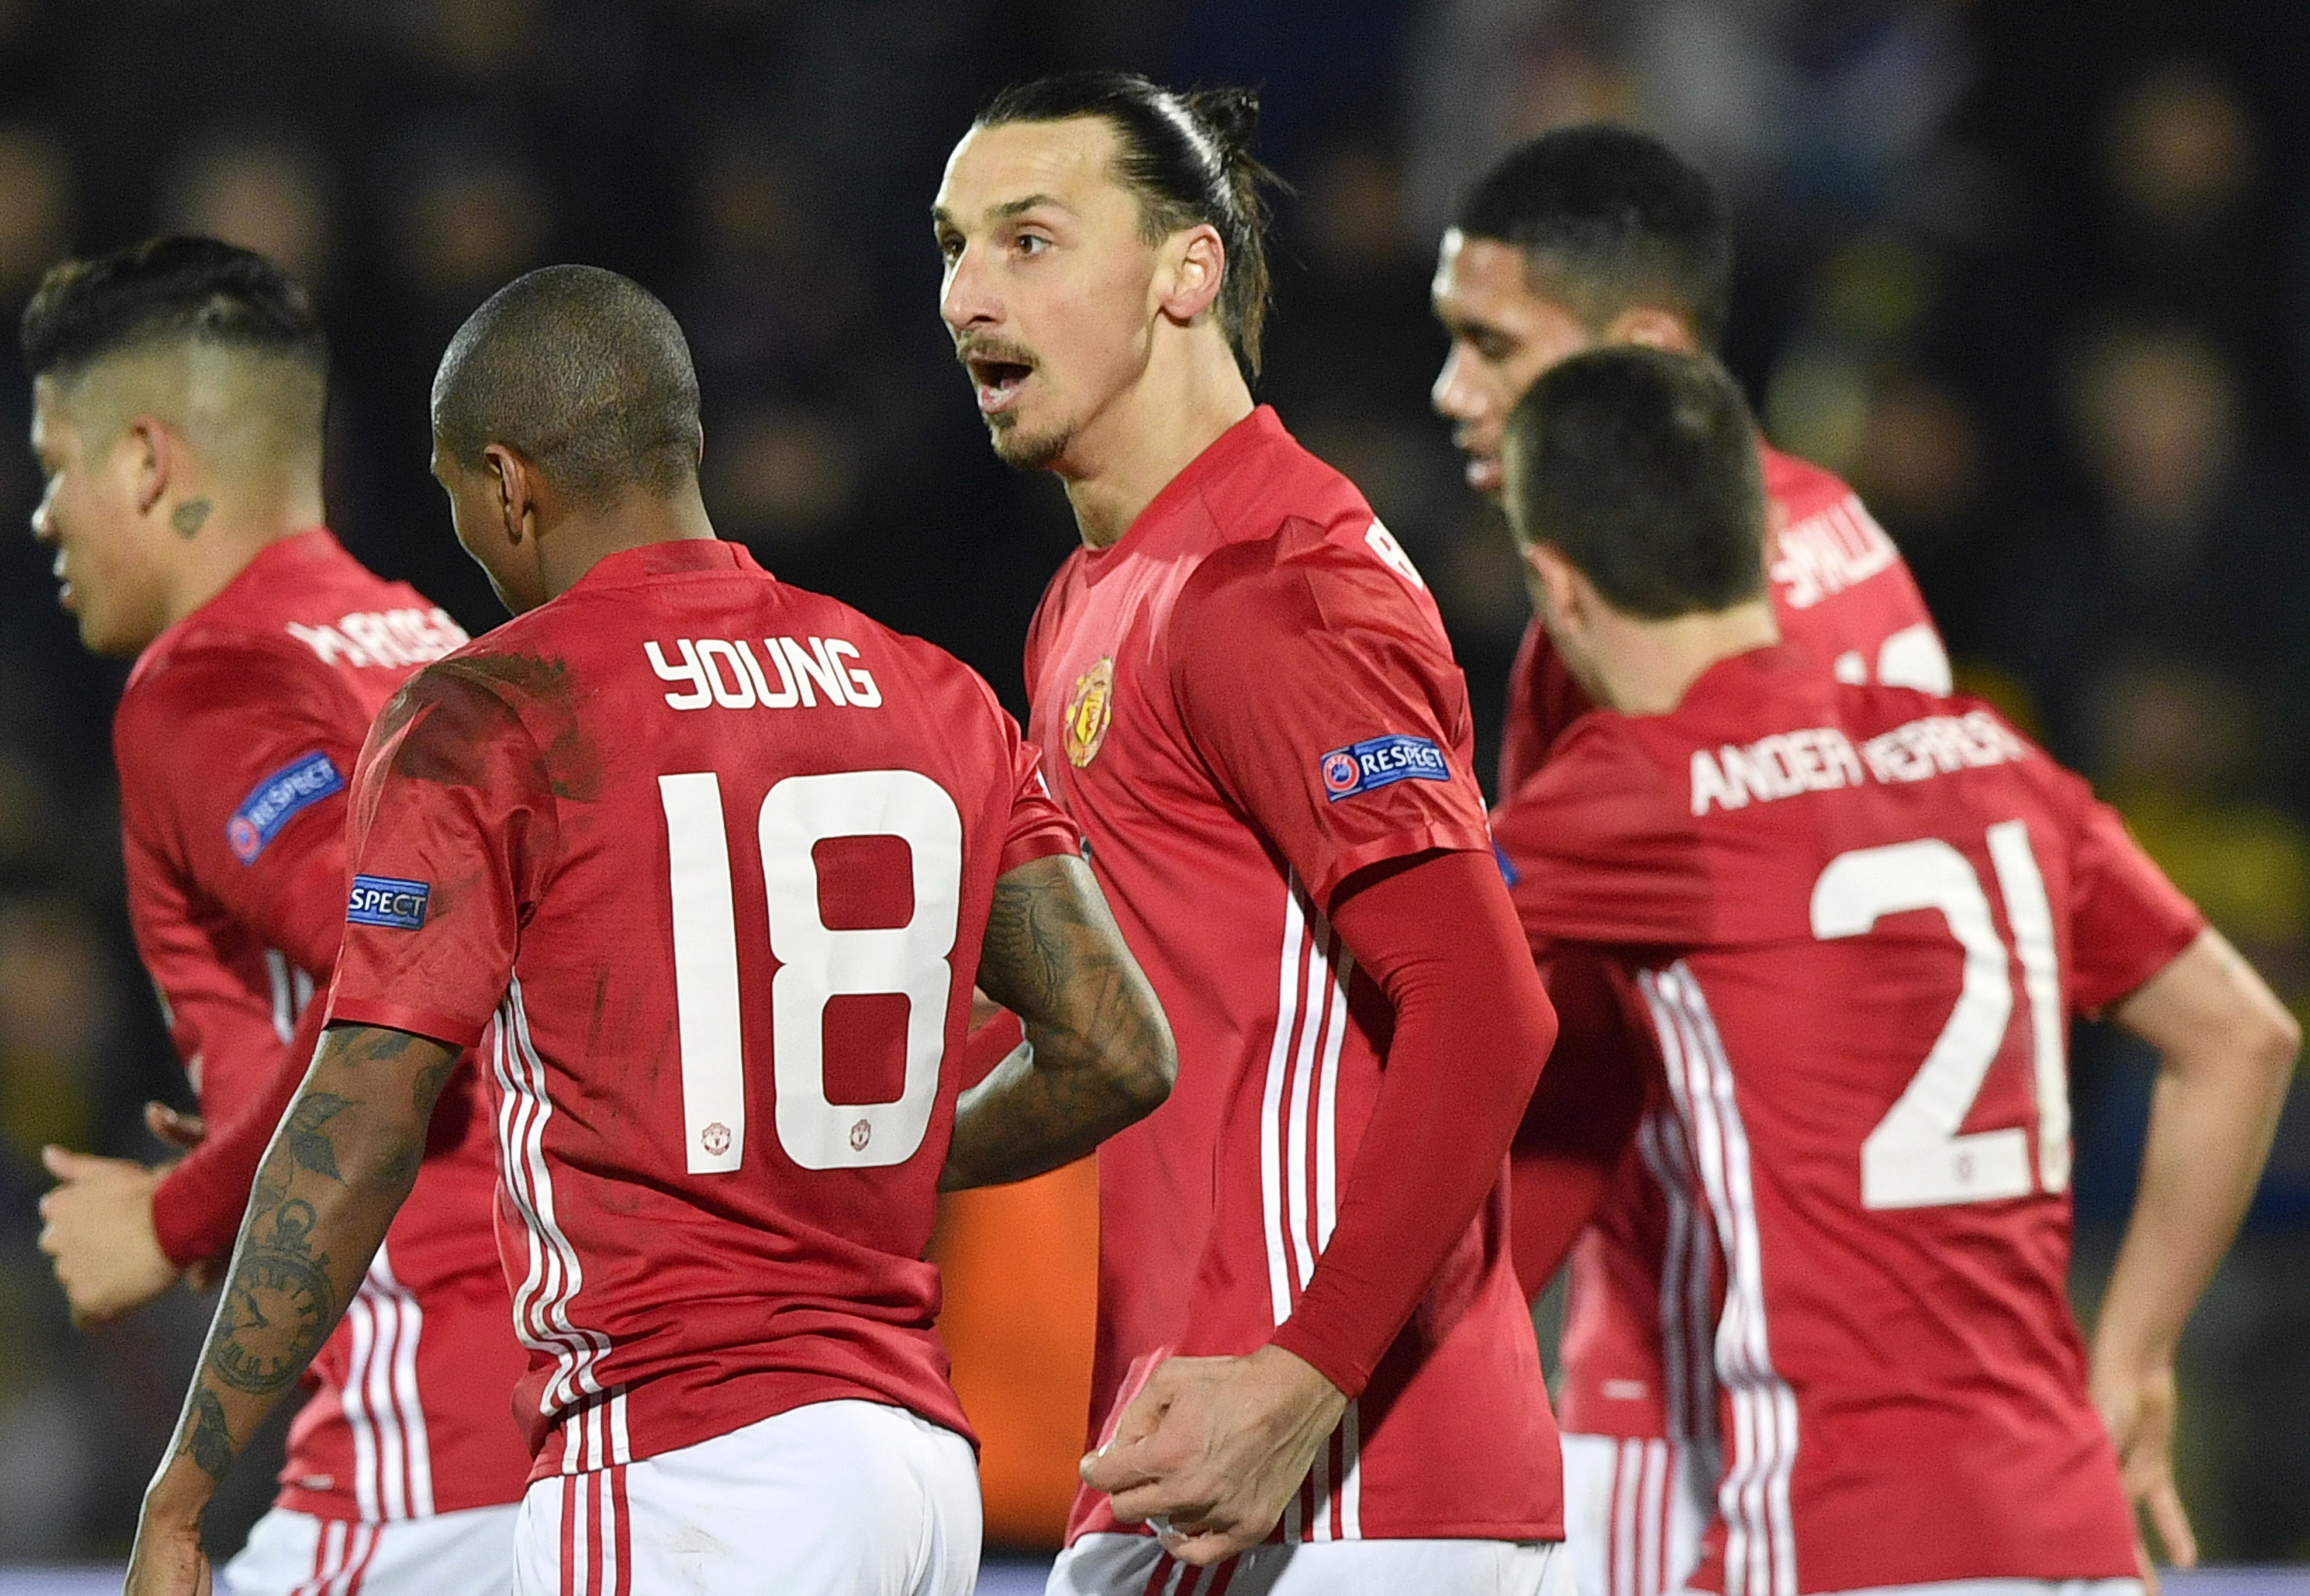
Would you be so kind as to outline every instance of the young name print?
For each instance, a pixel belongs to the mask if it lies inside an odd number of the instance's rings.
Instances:
[[[1365,741],[1324,754],[1318,767],[1328,802],[1333,802],[1409,779],[1447,782],[1451,779],[1450,768],[1439,747],[1429,739],[1406,734],[1391,734]]]
[[[644,643],[650,667],[662,681],[684,684],[687,690],[664,694],[665,704],[682,712],[715,707],[731,709],[815,707],[822,696],[827,704],[874,709],[883,702],[878,684],[860,661],[858,647],[843,638],[772,637],[763,638],[759,656],[750,639],[678,638],[672,646],[680,658],[673,660],[655,639]]]

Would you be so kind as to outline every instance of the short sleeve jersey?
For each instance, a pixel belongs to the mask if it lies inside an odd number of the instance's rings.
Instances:
[[[1220,437],[1162,491],[1112,548],[1072,554],[1045,594],[1026,651],[1034,731],[1053,785],[1086,831],[1092,866],[1171,1020],[1183,1063],[1171,1099],[1099,1149],[1101,1268],[1091,1417],[1100,1436],[1165,1355],[1249,1353],[1287,1319],[1331,1236],[1336,1205],[1377,1092],[1391,1011],[1324,917],[1340,884],[1367,866],[1430,851],[1488,849],[1463,682],[1420,576],[1349,482],[1301,449],[1264,406]],[[1528,1321],[1504,1246],[1504,1196],[1497,1193],[1457,1246],[1283,1517],[1286,1539],[1560,1535],[1557,1446]],[[1103,1496],[1079,1496],[1068,1536],[1118,1529]]]
[[[499,1088],[499,1239],[529,1366],[516,1399],[537,1451],[532,1476],[593,1470],[691,1444],[804,1403],[850,1397],[898,1405],[967,1435],[934,1327],[937,1273],[924,1259],[951,1125],[974,976],[997,876],[1080,841],[1041,784],[1035,756],[981,680],[951,657],[833,601],[777,582],[734,543],[656,543],[607,557],[569,591],[418,675],[379,718],[356,776],[346,940],[331,999],[331,1020],[401,1028],[480,1050]]]
[[[1776,646],[1720,662],[1664,716],[1588,716],[1494,819],[1521,915],[1536,945],[1607,949],[1636,974],[1724,1280],[1715,1350],[1725,1451],[1718,1514],[1696,1583],[1766,1596],[1962,1579],[2125,1577],[2133,1570],[2130,1517],[2109,1441],[2086,1393],[2083,1349],[2067,1304],[2069,1141],[2064,1049],[2070,1017],[2110,1004],[2166,966],[2204,924],[2087,790],[1977,703],[1836,682],[1799,651]]]
[[[1565,1428],[1573,1433],[1692,1438],[1714,1432],[1707,1344],[1692,1328],[1713,1314],[1716,1290],[1705,1253],[1684,1245],[1694,1219],[1689,1188],[1672,1166],[1677,1153],[1658,1103],[1649,1110],[1568,1264],[1567,1314],[1559,1374],[1559,1413]],[[1816,658],[1837,681],[1903,686],[1941,695],[1951,690],[1950,662],[1921,594],[1899,551],[1850,488],[1834,474],[1797,457],[1763,447],[1759,461],[1775,538],[1768,586],[1784,638]],[[1536,620],[1527,629],[1512,676],[1501,747],[1498,793],[1506,799],[1538,769],[1564,730],[1594,707],[1568,672]],[[1559,1040],[1559,1059],[1584,1046],[1610,1052],[1619,1045],[1611,1036],[1568,1035]],[[1577,1010],[1561,1011],[1568,1031],[1578,1023]]]
[[[221,1120],[303,1062],[287,1056],[299,1012],[335,962],[344,900],[346,787],[373,714],[414,670],[466,640],[453,620],[404,584],[383,582],[352,559],[327,531],[315,528],[267,546],[215,597],[164,633],[139,656],[114,718],[131,926],[204,1114]],[[378,1522],[510,1501],[521,1492],[525,1453],[503,1394],[521,1367],[495,1250],[485,1232],[495,1175],[478,1083],[469,1064],[451,1083],[415,1187],[346,1317],[314,1362],[282,1476],[284,1505],[324,1517]]]

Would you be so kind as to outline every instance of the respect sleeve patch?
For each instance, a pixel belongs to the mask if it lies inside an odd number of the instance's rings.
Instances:
[[[347,923],[390,929],[416,930],[423,925],[430,902],[430,883],[358,874],[353,878],[347,909]]]
[[[235,856],[245,865],[252,864],[289,820],[306,808],[345,788],[344,778],[326,753],[317,750],[267,776],[253,789],[226,823],[226,840]]]
[[[1409,779],[1450,782],[1452,774],[1441,749],[1431,740],[1407,734],[1392,734],[1364,741],[1324,754],[1318,767],[1327,800],[1331,802]]]

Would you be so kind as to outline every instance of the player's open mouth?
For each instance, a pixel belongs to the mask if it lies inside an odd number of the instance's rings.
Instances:
[[[68,611],[74,609],[73,585],[65,568],[65,562],[64,554],[60,551],[52,565],[52,577],[59,583],[57,598],[59,606]]]
[[[978,406],[983,414],[994,414],[1010,407],[1033,369],[1028,364],[972,356],[966,363],[974,379]]]

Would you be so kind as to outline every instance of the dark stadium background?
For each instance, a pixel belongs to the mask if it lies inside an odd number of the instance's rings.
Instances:
[[[926,207],[946,152],[982,96],[1005,79],[1090,64],[1265,86],[1264,156],[1298,191],[1280,206],[1278,291],[1264,394],[1316,450],[1350,473],[1432,579],[1489,734],[1524,604],[1500,531],[1466,491],[1425,394],[1443,350],[1424,303],[1434,245],[1458,185],[1513,135],[1598,113],[1645,122],[1706,164],[1738,208],[1743,258],[1728,356],[1779,444],[1845,473],[1907,551],[1970,687],[2005,704],[2120,803],[2150,850],[2304,1012],[2310,1012],[2310,539],[2304,444],[2310,407],[2310,9],[2298,4],[1872,0],[1039,1],[0,0],[0,307],[10,317],[51,260],[165,230],[212,230],[274,253],[318,289],[338,355],[329,495],[336,529],[378,570],[412,579],[478,631],[498,617],[426,473],[425,388],[447,334],[490,290],[527,265],[584,259],[633,273],[673,304],[696,346],[707,399],[707,494],[719,525],[782,573],[949,645],[1021,706],[1016,649],[1038,588],[1073,536],[1059,490],[994,464],[938,322]],[[1,446],[0,758],[0,1564],[117,1556],[206,1312],[184,1295],[100,1335],[75,1335],[33,1242],[44,1141],[150,1157],[136,1106],[181,1089],[124,928],[107,726],[122,668],[82,657],[22,521],[39,490],[27,453]],[[2185,1340],[2183,1480],[2210,1557],[2310,1561],[2310,1095],[2297,1091],[2254,1217]],[[2131,1193],[2149,1066],[2092,1034],[2076,1056],[2080,1300],[2088,1312]],[[0,380],[0,433],[23,436],[24,385]]]

